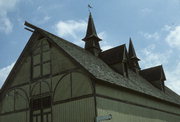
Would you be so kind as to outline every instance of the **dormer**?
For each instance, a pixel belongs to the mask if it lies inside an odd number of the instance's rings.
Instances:
[[[164,71],[162,65],[158,66],[146,69],[140,71],[140,75],[150,82],[150,83],[159,89],[163,91],[164,91],[164,82],[166,79]]]
[[[112,48],[108,50],[106,50],[100,53],[100,58],[106,63],[113,69],[117,72],[125,76],[128,76],[127,61],[128,60],[127,55],[127,50],[125,44],[121,45],[117,47]]]

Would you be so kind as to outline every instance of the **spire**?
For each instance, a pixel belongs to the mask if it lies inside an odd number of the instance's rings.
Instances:
[[[99,43],[100,40],[101,42],[101,40],[98,36],[96,32],[96,30],[93,19],[90,11],[89,17],[87,29],[85,38],[81,39],[84,41],[85,41],[85,49],[89,51],[96,56],[98,56],[101,51]]]
[[[129,48],[128,52],[129,62],[130,68],[134,70],[136,72],[140,70],[139,64],[138,61],[140,60],[136,55],[136,54],[132,41],[130,37],[129,44]]]
[[[136,54],[132,41],[130,37],[129,44],[129,51],[128,49],[129,57],[130,59],[134,59],[139,60],[136,55]]]

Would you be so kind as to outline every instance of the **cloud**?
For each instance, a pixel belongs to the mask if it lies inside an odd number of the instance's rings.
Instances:
[[[43,22],[44,20],[45,22],[49,20],[51,17],[50,16],[46,16],[43,18]]]
[[[100,42],[101,49],[104,50],[102,51],[109,49],[113,47],[110,43],[108,43],[107,39],[107,35],[105,31],[101,32],[97,35],[103,40]]]
[[[177,93],[180,94],[180,69],[179,71],[180,67],[180,63],[175,64],[174,62],[173,67],[171,63],[169,68],[168,64],[169,65],[168,62],[169,64],[171,53],[172,55],[172,50],[169,50],[162,53],[159,53],[154,50],[156,49],[155,45],[152,45],[148,46],[149,47],[143,49],[140,54],[141,54],[140,58],[142,59],[140,62],[141,65],[143,69],[146,68],[152,67],[163,64],[163,65],[167,66],[165,68],[165,73],[167,81],[165,82],[168,87]]]
[[[158,40],[160,37],[160,33],[156,32],[152,33],[148,33],[140,32],[138,33],[143,36],[143,37],[147,39],[151,39]]]
[[[39,24],[44,24],[48,22],[51,18],[50,16],[46,15],[44,16],[38,16],[38,18],[34,18],[34,21]]]
[[[170,70],[166,71],[167,82],[166,83],[167,86],[172,89],[180,95],[180,74],[179,76],[180,72],[180,69],[179,71],[180,67],[180,63],[178,63],[173,70]]]
[[[0,88],[6,79],[11,70],[15,63],[14,62],[8,66],[5,67],[0,69]]]
[[[172,46],[170,47],[180,49],[180,26],[177,26],[175,27],[169,31],[169,32],[165,39],[169,46]]]
[[[79,21],[71,20],[67,20],[65,21],[61,21],[57,22],[57,24],[55,26],[55,30],[57,34],[61,37],[63,37],[70,40],[73,39],[73,41],[72,42],[82,47],[84,46],[84,43],[81,39],[85,36],[87,27],[87,22],[84,20],[77,20]],[[101,32],[97,34],[103,41],[100,42],[101,48],[102,50],[106,50],[113,47],[112,46],[112,45],[106,41],[107,39],[107,35],[105,31],[104,31],[102,32]]]
[[[180,94],[180,69],[180,63],[178,62],[179,58],[178,55],[175,60],[172,60],[175,53],[177,53],[177,50],[174,50],[175,48],[180,49],[180,26],[174,25],[176,24],[173,24],[169,25],[164,25],[160,30],[150,34],[151,33],[146,33],[140,32],[139,34],[143,35],[146,39],[152,39],[156,40],[155,44],[159,43],[161,44],[163,43],[166,47],[168,43],[169,47],[170,48],[166,48],[163,52],[157,52],[157,51],[159,47],[154,44],[149,45],[148,47],[144,48],[139,52],[141,61],[140,62],[141,65],[143,69],[146,68],[152,67],[158,65],[163,64],[164,66],[166,77],[167,78],[166,85],[167,86],[177,93]]]
[[[7,16],[0,16],[0,31],[5,33],[7,34],[11,32],[12,32],[13,26],[13,25]]]
[[[151,44],[153,45],[151,45],[146,48],[142,49],[140,53],[139,53],[142,60],[143,61],[140,61],[141,64],[143,68],[148,68],[154,66],[160,65],[163,64],[163,65],[168,63],[169,58],[171,55],[172,51],[171,50],[165,51],[167,52],[160,53],[156,52],[155,49],[156,48],[155,45]]]
[[[86,32],[87,25],[86,21],[82,20],[74,21],[76,20],[68,20],[64,21],[61,21],[57,22],[57,24],[53,27],[55,27],[55,31],[59,36],[64,38],[70,41],[71,39],[73,43],[77,45],[83,47],[84,45],[84,41],[83,43],[82,38],[85,36]]]
[[[7,14],[9,12],[13,10],[16,6],[19,1],[20,0],[0,0],[0,31],[6,33],[6,34],[11,32],[13,28],[13,25],[10,20]]]
[[[107,50],[114,47],[110,46],[111,45],[104,45],[100,48],[104,51],[105,50]]]
[[[170,27],[170,25],[164,25],[164,27],[160,30],[165,31],[170,32],[168,31],[172,30],[173,26],[173,23]]]
[[[76,21],[74,20],[69,20],[65,21],[59,21],[55,26],[55,30],[59,36],[63,37],[67,37],[70,36],[74,38],[75,39],[79,38],[79,33],[83,33],[81,32],[85,33],[86,31],[87,23],[83,20]]]

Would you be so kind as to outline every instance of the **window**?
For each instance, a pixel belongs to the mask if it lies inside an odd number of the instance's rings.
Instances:
[[[31,108],[30,115],[30,122],[50,122],[52,121],[51,114],[52,114],[51,109],[51,97],[49,96],[44,96],[46,97],[35,98],[31,99],[30,104],[30,110]]]

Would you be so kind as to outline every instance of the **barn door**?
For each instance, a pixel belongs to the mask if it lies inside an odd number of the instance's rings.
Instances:
[[[41,122],[41,114],[40,110],[34,110],[32,113],[32,120],[34,120],[30,122]]]
[[[49,107],[48,109],[44,109],[43,112],[42,116],[43,114],[43,122],[51,122],[51,112],[49,111],[51,111]]]
[[[51,97],[49,96],[45,96],[47,97],[35,98],[31,99],[30,108],[31,106],[30,117],[30,122],[51,122],[52,118],[51,117],[52,112],[51,109]]]

